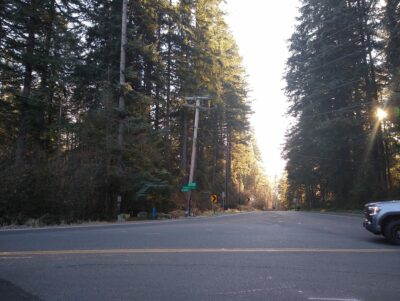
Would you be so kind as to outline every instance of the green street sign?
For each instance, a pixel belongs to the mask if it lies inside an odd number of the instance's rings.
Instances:
[[[191,189],[196,189],[197,187],[197,183],[193,182],[190,183],[189,182],[187,186]]]
[[[193,190],[197,188],[197,184],[194,182],[190,182],[192,183],[188,183],[188,184],[183,186],[181,190],[181,192],[190,192],[188,191]]]

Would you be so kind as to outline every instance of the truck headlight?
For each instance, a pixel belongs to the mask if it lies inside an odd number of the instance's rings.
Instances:
[[[377,206],[370,206],[369,205],[368,210],[369,215],[375,215],[379,213],[381,209]]]

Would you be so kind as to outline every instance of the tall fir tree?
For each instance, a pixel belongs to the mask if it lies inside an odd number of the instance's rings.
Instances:
[[[288,67],[286,75],[287,85],[286,91],[291,103],[290,114],[299,120],[289,133],[285,151],[288,162],[287,168],[290,185],[309,207],[332,205],[339,207],[347,207],[356,206],[369,197],[385,197],[386,192],[385,166],[383,162],[382,141],[381,132],[374,115],[374,109],[377,105],[380,88],[378,80],[378,63],[373,51],[379,49],[375,39],[376,25],[376,1],[350,1],[334,0],[316,1],[302,1],[301,13],[296,30],[290,41],[291,56],[288,61]],[[373,191],[369,189],[371,183],[375,183]]]

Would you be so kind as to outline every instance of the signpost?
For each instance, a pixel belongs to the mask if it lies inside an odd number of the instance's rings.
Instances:
[[[210,199],[213,211],[213,214],[215,214],[216,209],[216,205],[218,201],[218,196],[214,194],[212,195],[210,195]]]

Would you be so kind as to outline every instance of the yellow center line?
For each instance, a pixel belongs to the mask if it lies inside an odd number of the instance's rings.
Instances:
[[[73,250],[50,250],[28,251],[18,251],[0,252],[0,258],[9,257],[45,255],[90,255],[113,254],[161,254],[188,253],[400,253],[400,249],[346,249],[324,248],[161,248],[143,249],[137,248],[139,249],[91,249],[81,250],[77,249]]]

